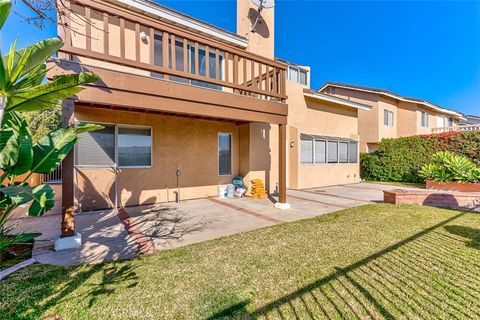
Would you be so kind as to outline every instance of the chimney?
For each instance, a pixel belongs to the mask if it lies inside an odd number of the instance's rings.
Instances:
[[[272,59],[274,59],[274,12],[275,8],[265,8],[261,11],[259,19],[254,32],[252,32],[252,28],[258,16],[258,7],[249,0],[237,0],[237,33],[238,35],[247,37],[248,41],[247,51]]]

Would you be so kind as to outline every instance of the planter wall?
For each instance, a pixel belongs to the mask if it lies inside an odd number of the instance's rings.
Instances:
[[[480,211],[480,195],[470,194],[458,192],[441,192],[421,190],[391,190],[387,191],[384,191],[384,202],[392,204],[411,204],[426,205],[445,208],[467,210]]]
[[[480,194],[480,183],[458,183],[456,182],[444,183],[431,180],[427,180],[426,183],[426,187],[427,189],[438,190],[450,191],[465,192],[479,192]]]

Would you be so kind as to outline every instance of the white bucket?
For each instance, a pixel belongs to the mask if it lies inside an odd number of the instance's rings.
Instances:
[[[227,186],[223,185],[219,185],[218,188],[218,197],[221,198],[225,198],[226,196],[227,190]]]
[[[235,188],[233,184],[231,184],[227,186],[227,197],[229,198],[233,198],[235,193]]]

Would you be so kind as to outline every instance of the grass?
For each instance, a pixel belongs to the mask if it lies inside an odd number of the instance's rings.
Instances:
[[[382,318],[463,319],[480,317],[480,214],[416,206],[368,205],[314,218],[275,226],[175,249],[163,251],[131,260],[91,266],[63,267],[36,265],[20,271],[5,281],[0,282],[0,319],[203,319],[234,318],[287,319],[346,318],[353,319]]]

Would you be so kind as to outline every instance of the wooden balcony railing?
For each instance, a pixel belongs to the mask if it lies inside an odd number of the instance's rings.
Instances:
[[[447,127],[442,127],[432,128],[432,133],[440,133],[449,132],[468,131],[473,131],[480,130],[480,124],[477,124],[473,125],[463,125]]]
[[[59,33],[65,43],[61,51],[64,57],[82,61],[81,57],[142,71],[149,76],[250,96],[261,99],[284,102],[286,100],[285,75],[287,66],[283,63],[253,54],[235,46],[193,32],[134,11],[98,0],[74,0],[69,5],[72,13],[67,21],[71,28],[60,28]]]

